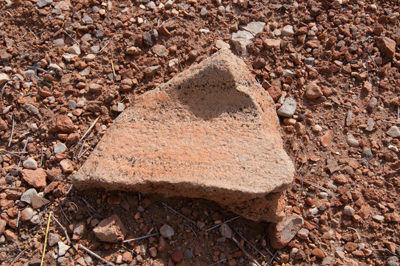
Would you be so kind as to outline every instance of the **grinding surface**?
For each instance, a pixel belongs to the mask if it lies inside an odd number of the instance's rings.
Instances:
[[[253,78],[242,61],[227,50],[222,50],[203,62],[178,75],[170,81],[136,99],[132,107],[124,111],[114,122],[87,161],[74,177],[75,185],[80,188],[102,187],[115,190],[135,190],[145,193],[159,193],[169,196],[180,196],[211,199],[245,217],[255,220],[274,220],[281,207],[278,202],[280,194],[293,180],[294,168],[282,145],[274,103],[270,97]]]

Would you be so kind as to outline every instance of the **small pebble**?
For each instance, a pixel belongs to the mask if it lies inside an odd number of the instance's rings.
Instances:
[[[284,102],[282,106],[278,109],[277,114],[284,117],[292,117],[296,110],[297,106],[296,102],[293,98],[289,97],[287,97]]]
[[[29,158],[24,161],[23,166],[24,168],[31,169],[37,169],[37,163],[34,159],[29,157]]]
[[[343,214],[351,217],[355,214],[355,210],[351,207],[349,206],[345,206],[343,212]]]
[[[30,189],[29,189],[23,193],[20,199],[21,201],[26,203],[31,204],[32,198],[37,195],[37,193],[36,189],[32,188]]]
[[[385,218],[383,217],[385,216],[379,215],[375,215],[371,217],[374,218],[372,219],[379,222],[383,222]]]
[[[60,154],[66,151],[67,147],[66,146],[64,143],[56,143],[58,144],[54,145],[54,153],[56,154]]]
[[[59,243],[58,241],[58,255],[60,256],[64,256],[67,251],[67,250],[71,247],[67,245],[60,241]]]
[[[370,148],[366,147],[364,147],[363,152],[363,157],[367,159],[368,161],[372,159],[374,156]]]
[[[347,142],[350,147],[359,147],[359,141],[355,139],[353,135],[349,134],[347,137]]]
[[[318,212],[319,211],[318,208],[312,208],[308,210],[307,215],[309,217],[315,216]]]
[[[369,132],[373,131],[375,123],[373,118],[369,118],[367,122],[367,126],[365,130]]]
[[[391,137],[395,138],[400,137],[400,131],[398,127],[397,126],[393,126],[387,131],[387,135],[389,135]]]
[[[163,237],[166,238],[172,237],[174,235],[174,231],[173,228],[166,224],[165,224],[160,228],[160,232]]]

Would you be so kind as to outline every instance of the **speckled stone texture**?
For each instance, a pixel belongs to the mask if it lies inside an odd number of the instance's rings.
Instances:
[[[228,50],[224,49],[202,62],[181,73],[155,90],[147,92],[136,99],[133,106],[124,111],[114,122],[87,161],[74,176],[74,183],[77,188],[84,189],[100,187],[112,190],[134,190],[144,193],[158,193],[168,196],[180,196],[212,200],[240,215],[251,220],[275,222],[283,217],[281,198],[282,193],[293,180],[294,166],[283,148],[275,106],[268,93],[254,80],[244,62]]]

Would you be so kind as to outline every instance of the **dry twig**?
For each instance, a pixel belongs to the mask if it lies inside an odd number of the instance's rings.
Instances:
[[[46,251],[47,241],[48,237],[49,229],[52,213],[51,211],[50,211],[48,219],[47,227],[45,237],[45,241],[44,243],[42,257],[41,262],[41,266],[43,266],[44,259]]]
[[[89,127],[87,131],[85,133],[81,138],[78,143],[79,144],[87,135],[95,125],[99,119],[100,117],[99,115],[95,120]]]
[[[21,189],[22,188],[10,187],[0,186],[0,189],[7,189],[16,190],[20,191]]]
[[[196,224],[196,222],[190,219],[177,211],[172,208],[166,204],[162,202],[162,205],[167,208],[169,209],[176,214],[189,221],[194,224]]]
[[[296,179],[303,182],[308,183],[308,184],[318,188],[326,192],[332,196],[338,197],[336,196],[339,196],[335,193],[315,183],[310,181],[308,181],[302,178],[298,177],[295,176],[295,180]]]
[[[146,234],[145,236],[149,236],[154,229],[155,228],[151,228]],[[139,245],[143,240],[145,239],[143,239],[139,241]]]
[[[223,237],[233,240],[235,243],[242,251],[252,262],[258,266],[261,266],[245,249],[240,243],[234,236],[233,232],[229,227],[229,226],[225,224],[221,227],[220,228],[220,232]]]
[[[95,253],[85,247],[81,244],[79,244],[79,247],[89,254],[90,255],[105,263],[107,264],[105,265],[107,265],[116,266],[110,262],[107,261]]]
[[[245,238],[233,227],[232,227],[235,232],[247,243],[255,250],[264,258],[266,257],[263,253],[252,244]]]
[[[86,200],[82,198],[82,201],[86,204],[85,206],[86,208],[89,207],[91,211],[92,211],[100,217],[103,218],[103,216],[96,211]],[[89,211],[88,212],[91,217],[92,217]]]
[[[19,224],[20,216],[20,210],[18,210],[18,212],[16,224],[16,228],[18,228]]]
[[[51,218],[60,226],[63,231],[66,237],[67,242],[70,244],[71,244],[71,242],[66,230],[57,219],[53,216]]]
[[[79,46],[80,46],[79,42],[78,42],[70,35],[63,29],[61,30],[69,37]]]
[[[66,215],[63,210],[60,204],[59,207],[61,211],[61,212],[66,220],[67,220],[68,223],[71,224],[71,222]]]
[[[373,59],[365,44],[363,43],[366,41],[370,39],[371,38],[373,37],[369,37],[364,40],[362,40],[360,41],[363,47],[366,51],[369,57],[373,62],[375,66],[376,67],[378,72],[380,71],[378,66],[374,59],[374,57]]]
[[[28,142],[28,138],[26,138],[25,143],[23,150],[24,153],[26,150],[27,145],[29,141]],[[22,158],[22,154],[19,159],[18,166],[19,168],[21,163],[23,156]]]
[[[77,158],[78,160],[91,148],[89,145],[89,147],[82,152],[83,153],[78,154]]]
[[[227,260],[225,257],[224,259],[218,260],[218,261],[214,263],[209,265],[210,266],[216,265],[223,262],[227,261]]]
[[[15,121],[14,117],[14,113],[12,116],[12,126],[10,138],[8,143],[7,147],[10,147],[11,144],[14,131],[14,126],[15,122],[14,119]]]
[[[144,239],[159,235],[159,233],[154,233],[156,234],[146,235],[141,237],[125,240],[120,243],[126,243],[133,242],[135,241]]]
[[[237,216],[233,218],[221,223],[210,228],[205,230],[205,232],[207,232],[216,228],[217,228],[223,224],[228,223],[237,219],[241,217],[239,216]]]
[[[30,248],[32,245],[30,245],[27,247],[18,254],[10,264],[10,265],[14,265],[15,262],[19,259],[22,254],[26,252],[26,250]]]
[[[34,32],[29,28],[28,27],[29,32],[38,40],[38,38]]]
[[[133,254],[135,256],[137,256],[137,253],[134,251],[126,247],[119,243],[118,242],[118,246],[119,246]]]
[[[361,238],[358,232],[355,228],[349,227],[347,228],[350,229],[356,232],[358,240],[361,240]]]
[[[43,147],[41,147],[41,155],[40,162],[40,166],[43,167]]]
[[[188,225],[185,223],[183,224],[188,227],[194,234],[197,240],[200,242],[200,241],[197,235],[193,229]]]
[[[233,236],[232,239],[236,244],[243,252],[250,260],[258,266],[262,266],[251,256],[239,242],[240,241],[236,240]]]
[[[1,149],[0,148],[0,152],[2,152],[12,155],[16,156],[20,156],[22,154],[26,154],[29,152],[13,152]]]
[[[395,124],[400,125],[400,122],[394,122],[386,120],[382,120],[382,122],[388,123],[392,123]]]
[[[111,42],[109,41],[104,45],[106,46],[104,46],[100,49],[98,53],[100,54],[109,44]]]
[[[275,253],[271,259],[267,262],[266,266],[270,265],[275,259],[278,253],[276,251]]]
[[[6,81],[2,88],[1,92],[0,99],[2,99],[4,90],[6,86],[8,83],[8,81]]]
[[[71,190],[72,190],[73,184],[71,184],[71,185],[65,194],[65,196],[68,195]]]

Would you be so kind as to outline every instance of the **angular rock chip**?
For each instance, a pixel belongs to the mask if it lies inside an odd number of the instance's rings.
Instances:
[[[145,193],[158,193],[168,196],[180,196],[212,200],[232,211],[252,220],[277,221],[282,218],[282,211],[281,192],[286,189],[293,180],[294,170],[293,164],[283,148],[274,102],[266,91],[254,80],[244,62],[226,49],[222,49],[206,60],[179,74],[167,83],[154,90],[139,96],[131,107],[125,110],[114,122],[87,161],[74,177],[75,186],[81,189],[90,189],[94,187],[102,187],[115,190],[136,190]]]
[[[382,38],[378,38],[377,43],[378,48],[380,49],[382,53],[390,58],[393,58],[395,54],[396,46],[396,42],[393,40],[387,37],[380,37]]]
[[[55,117],[51,124],[50,131],[55,132],[59,131],[68,133],[74,131],[75,128],[72,120],[66,115],[57,115],[59,116]]]
[[[36,209],[40,208],[44,205],[48,204],[50,202],[49,200],[38,195],[34,195],[32,198],[32,202],[31,204],[34,209]]]
[[[0,73],[0,86],[1,86],[10,80],[7,74],[3,73]]]
[[[29,169],[25,169],[21,171],[22,173],[22,178],[30,185],[36,188],[42,188],[46,187],[47,183],[46,182],[46,173],[44,169],[40,168],[33,170]]]
[[[172,237],[174,235],[174,231],[173,228],[166,224],[165,224],[160,228],[160,232],[163,237],[166,238]]]
[[[124,240],[125,235],[126,231],[119,217],[115,214],[114,214],[100,222],[93,230],[93,231],[97,238],[101,240],[101,241],[114,243],[115,242]]]
[[[283,220],[276,224],[270,224],[269,230],[270,242],[271,246],[275,249],[282,249],[293,239],[304,223],[303,218],[297,215],[288,215]]]

